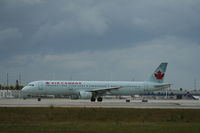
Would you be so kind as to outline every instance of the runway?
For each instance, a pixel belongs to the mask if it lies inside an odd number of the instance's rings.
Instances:
[[[90,107],[109,108],[172,108],[170,109],[177,108],[185,108],[200,109],[200,101],[198,100],[148,100],[148,102],[143,102],[140,100],[132,100],[129,102],[125,102],[125,100],[124,99],[120,100],[116,99],[104,99],[103,102],[90,102],[90,100],[79,100],[59,99],[42,99],[41,101],[37,101],[37,99],[25,99],[27,100],[19,99],[0,99],[0,107]]]

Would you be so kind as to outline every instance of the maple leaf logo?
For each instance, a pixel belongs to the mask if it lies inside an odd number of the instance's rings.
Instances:
[[[164,75],[165,74],[160,71],[156,72],[158,73],[154,73],[154,77],[155,75],[156,79],[161,80],[163,79]]]

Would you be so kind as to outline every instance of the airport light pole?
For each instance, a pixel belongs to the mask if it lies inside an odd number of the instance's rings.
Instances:
[[[19,82],[18,83],[20,87],[21,84],[21,73],[19,73]]]
[[[194,90],[196,90],[196,78],[194,78]]]
[[[8,96],[8,92],[9,86],[8,88],[9,83],[8,72],[7,72],[6,76],[7,74],[7,88],[6,86],[7,90],[6,97]]]
[[[8,90],[9,80],[8,76],[9,76],[7,72],[7,88]]]

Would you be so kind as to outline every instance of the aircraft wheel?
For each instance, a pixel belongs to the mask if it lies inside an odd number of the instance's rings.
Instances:
[[[95,97],[91,97],[91,102],[95,102],[96,100],[96,98]]]
[[[103,98],[102,97],[98,97],[97,101],[100,102],[102,102]]]

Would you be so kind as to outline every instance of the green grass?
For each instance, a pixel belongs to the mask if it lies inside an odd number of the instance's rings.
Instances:
[[[145,132],[152,133],[178,133],[176,132],[186,133],[191,132],[196,133],[200,133],[200,110],[194,109],[124,109],[102,108],[58,108],[50,107],[48,108],[0,108],[0,133],[36,133],[42,133],[46,132],[51,133],[64,133],[68,132],[79,133],[113,133],[111,132],[120,133],[127,133],[136,132],[141,133]]]

